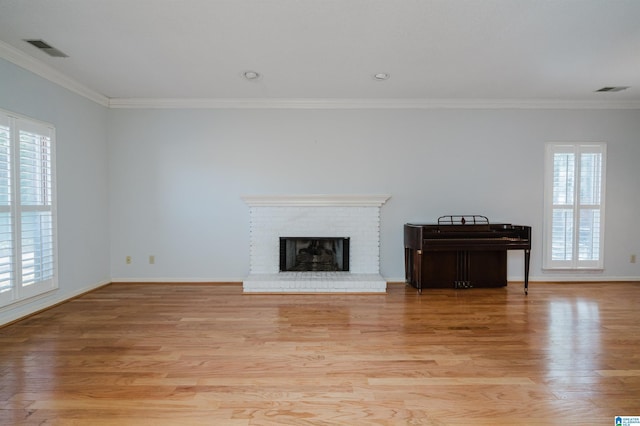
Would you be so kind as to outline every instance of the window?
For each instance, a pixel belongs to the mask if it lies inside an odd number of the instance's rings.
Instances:
[[[551,143],[546,145],[545,174],[544,252],[543,267],[547,269],[603,269],[605,176],[606,144],[573,144]]]
[[[57,288],[57,272],[55,214],[55,171],[54,162],[55,154],[54,129],[50,126],[0,110],[0,306],[6,305]]]

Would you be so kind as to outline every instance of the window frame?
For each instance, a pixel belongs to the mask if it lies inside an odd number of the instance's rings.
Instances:
[[[9,147],[5,154],[7,159],[3,185],[4,194],[8,194],[5,201],[0,200],[0,214],[6,214],[11,224],[4,228],[11,230],[0,235],[11,253],[9,262],[2,263],[11,265],[10,278],[5,280],[0,292],[0,307],[6,306],[58,289],[58,252],[56,169],[56,148],[55,127],[48,123],[43,122],[8,111],[0,109],[0,125],[9,129]],[[26,166],[25,145],[33,149],[32,164],[29,171]],[[33,147],[26,138],[26,134],[34,135],[43,144]],[[29,238],[36,240],[32,243],[46,241],[29,250]],[[36,219],[32,230],[25,229],[29,219]],[[22,184],[28,181],[30,176],[36,178],[33,186]],[[35,279],[25,279],[32,268]],[[25,256],[34,255],[34,262]],[[25,197],[36,194],[29,200]],[[28,194],[30,188],[32,193]]]
[[[605,222],[606,159],[607,145],[602,142],[548,142],[545,147],[543,237],[543,263],[542,268],[546,270],[604,270]],[[554,204],[554,154],[573,154],[574,165],[573,172],[573,189],[571,193],[571,203]],[[553,259],[553,211],[560,208],[571,211],[572,215],[571,255],[569,259],[561,260]],[[582,155],[591,153],[600,154],[600,187],[596,189],[598,193],[599,202],[587,204],[581,202],[580,197],[581,186]],[[580,221],[586,211],[599,211],[599,228],[594,232],[593,228],[589,228],[590,233],[598,237],[597,259],[580,259]],[[594,250],[593,242],[589,249]]]

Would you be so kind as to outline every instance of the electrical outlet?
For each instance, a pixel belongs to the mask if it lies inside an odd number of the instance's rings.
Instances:
[[[155,264],[155,257],[154,255],[150,255],[149,258],[149,264]]]
[[[132,259],[131,256],[126,256],[125,260],[126,262],[126,264],[130,264],[132,263]]]
[[[631,254],[630,259],[630,263],[636,263],[636,254]]]

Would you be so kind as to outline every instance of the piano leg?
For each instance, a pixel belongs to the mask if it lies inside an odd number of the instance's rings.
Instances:
[[[418,266],[417,271],[417,283],[418,293],[422,295],[422,250],[417,250],[417,257],[416,261]]]
[[[405,267],[405,284],[411,284],[412,278],[412,271],[413,267],[412,262],[412,250],[409,248],[405,247],[404,253]]]
[[[524,287],[525,295],[528,295],[528,282],[529,276],[530,256],[530,250],[526,249],[528,250],[525,250],[524,265],[524,275],[525,273],[524,282]]]
[[[454,289],[467,289],[473,287],[471,280],[471,260],[472,256],[470,252],[466,250],[460,250],[456,252],[456,276],[453,285]]]
[[[416,250],[409,248],[405,248],[405,281],[406,285],[416,286],[415,287],[421,295],[422,289],[422,250]]]

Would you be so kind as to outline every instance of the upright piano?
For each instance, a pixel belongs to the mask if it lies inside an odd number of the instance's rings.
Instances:
[[[486,216],[474,215],[451,215],[438,218],[437,224],[404,224],[405,272],[406,282],[416,288],[421,293],[423,288],[450,288],[499,287],[507,285],[507,250],[524,250],[524,292],[528,295],[528,285],[531,243],[531,227],[511,224],[491,224]]]

